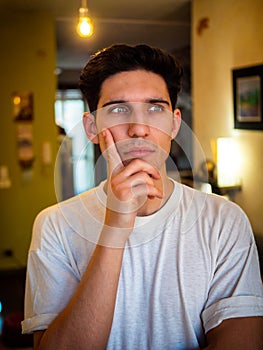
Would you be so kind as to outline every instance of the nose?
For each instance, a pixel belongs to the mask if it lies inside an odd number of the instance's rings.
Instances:
[[[130,123],[129,126],[128,133],[130,137],[147,137],[150,133],[150,129],[149,125],[146,124],[142,122],[132,122],[134,123]]]
[[[150,133],[150,127],[147,121],[147,118],[145,118],[143,111],[136,111],[134,110],[132,114],[131,120],[129,124],[129,126],[128,133],[130,137],[147,137]]]

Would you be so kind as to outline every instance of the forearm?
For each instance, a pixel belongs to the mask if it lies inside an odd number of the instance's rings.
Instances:
[[[252,316],[250,317],[232,318],[224,320],[220,325],[214,328],[207,333],[207,340],[208,346],[203,350],[222,350],[220,349],[229,350],[259,350],[263,349],[263,317]]]
[[[43,350],[72,349],[76,348],[81,349],[105,349],[110,332],[114,311],[119,278],[122,262],[123,252],[123,248],[113,248],[97,245],[96,249],[76,292],[70,302],[51,324],[45,332],[40,341],[36,349]]]

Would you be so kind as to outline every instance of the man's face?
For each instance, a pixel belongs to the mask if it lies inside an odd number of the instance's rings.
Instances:
[[[159,169],[164,163],[169,153],[171,140],[178,131],[180,123],[180,114],[179,109],[173,112],[169,95],[166,84],[162,77],[154,73],[143,70],[136,70],[134,71],[122,72],[106,79],[102,85],[100,98],[98,104],[98,108],[96,112],[96,125],[102,152],[104,147],[100,134],[102,130],[106,128],[110,130],[120,157],[124,164],[136,158],[143,159]]]

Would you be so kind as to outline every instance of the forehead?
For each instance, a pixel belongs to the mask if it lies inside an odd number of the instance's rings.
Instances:
[[[103,83],[101,89],[100,97],[98,107],[100,107],[105,103],[116,100],[120,101],[139,102],[144,102],[150,99],[157,98],[161,98],[170,100],[168,91],[166,83],[164,79],[159,75],[155,73],[144,70],[135,70],[133,71],[121,72],[107,78]]]

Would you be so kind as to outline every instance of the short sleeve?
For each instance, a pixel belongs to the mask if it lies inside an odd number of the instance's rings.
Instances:
[[[202,316],[204,327],[206,333],[211,329],[217,326],[224,320],[230,318],[256,316],[263,316],[263,291],[260,273],[257,249],[250,224],[246,216],[240,208],[234,205],[226,205],[219,214],[220,228],[217,240],[217,246],[215,254],[215,269],[212,280],[207,301]]]
[[[49,217],[48,212],[44,211],[38,215],[34,223],[32,240],[29,252],[25,296],[25,318],[22,324],[22,333],[30,333],[34,331],[46,329],[59,312],[65,307],[72,296],[79,282],[79,277],[72,263],[63,249],[58,233]]]

